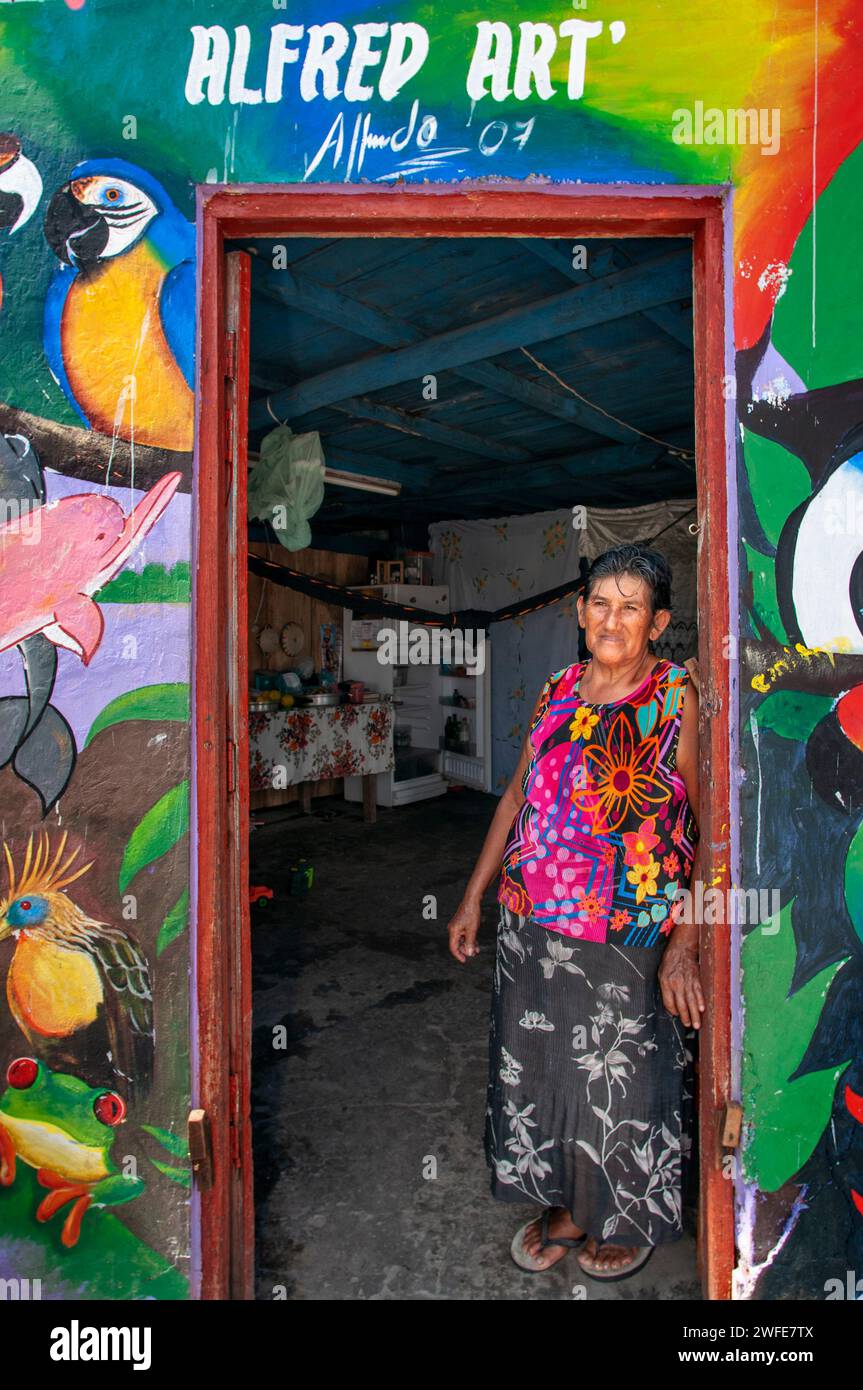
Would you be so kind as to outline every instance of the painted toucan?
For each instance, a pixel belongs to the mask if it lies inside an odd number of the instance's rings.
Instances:
[[[841,439],[823,467],[813,472],[813,492],[788,515],[776,546],[775,569],[777,599],[782,623],[792,643],[809,650],[863,655],[863,426],[855,426]],[[841,691],[835,707],[818,722],[807,739],[806,762],[814,790],[829,805],[850,815],[863,810],[863,684]]]
[[[17,136],[11,133],[0,133],[0,229],[12,234],[27,222],[38,204],[42,191],[42,181],[36,166],[22,154],[21,142]],[[2,278],[0,278],[0,306],[2,306],[3,290]]]
[[[807,646],[863,654],[863,426],[856,426],[840,441],[823,470],[813,478],[813,492],[787,516],[776,550],[776,587],[782,620],[791,639]]]
[[[62,263],[51,281],[45,303],[44,345],[52,373],[85,424],[97,431],[144,444],[184,451],[192,449],[194,414],[193,377],[195,317],[195,229],[180,213],[157,180],[139,167],[118,159],[98,159],[80,163],[50,201],[44,221],[47,241]]]

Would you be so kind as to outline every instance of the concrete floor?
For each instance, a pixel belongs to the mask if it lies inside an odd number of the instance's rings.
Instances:
[[[521,1273],[508,1255],[513,1232],[537,1209],[493,1200],[482,1148],[495,905],[489,890],[478,958],[462,967],[446,952],[446,929],[494,810],[494,797],[452,791],[442,798],[394,810],[380,809],[376,825],[364,825],[360,808],[334,798],[313,802],[314,815],[302,818],[291,808],[252,834],[252,881],[272,885],[277,899],[267,910],[253,912],[254,997],[253,1112],[257,1225],[257,1298],[310,1300],[557,1300],[576,1297],[611,1300],[700,1299],[692,1235],[657,1251],[645,1271],[617,1284],[599,1285],[581,1274],[573,1252],[546,1274]],[[286,894],[288,867],[301,856],[315,864],[315,884],[306,900]],[[423,896],[437,896],[437,921],[423,920]],[[274,1048],[274,1027],[285,1029],[286,1047]]]

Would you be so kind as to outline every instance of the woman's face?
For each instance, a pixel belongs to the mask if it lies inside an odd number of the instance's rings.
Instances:
[[[607,666],[628,666],[647,655],[648,641],[657,639],[670,620],[670,610],[660,608],[654,613],[651,608],[651,590],[644,579],[625,573],[621,575],[607,577],[594,583],[587,599],[580,597],[577,602],[579,622],[585,629],[587,646],[592,655]]]

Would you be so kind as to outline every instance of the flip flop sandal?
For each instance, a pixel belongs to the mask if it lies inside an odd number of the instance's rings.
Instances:
[[[607,1273],[602,1273],[588,1269],[578,1260],[579,1268],[589,1277],[598,1282],[616,1282],[628,1278],[646,1265],[654,1251],[654,1246],[644,1247],[644,1253],[635,1257],[633,1261],[623,1269],[615,1272]]]
[[[535,1257],[528,1254],[524,1248],[524,1239],[527,1228],[535,1222],[537,1217],[533,1217],[518,1229],[511,1243],[511,1254],[514,1261],[525,1272],[537,1273],[544,1272],[553,1267],[537,1263]],[[587,1231],[579,1238],[560,1237],[551,1239],[548,1233],[551,1211],[548,1207],[542,1213],[540,1231],[541,1240],[540,1251],[550,1244],[580,1249],[589,1237]],[[561,1261],[554,1261],[555,1265]]]

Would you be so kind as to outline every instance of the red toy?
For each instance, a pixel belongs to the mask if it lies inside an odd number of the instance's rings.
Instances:
[[[266,907],[274,898],[274,890],[266,886],[260,885],[249,885],[249,903],[250,907]]]

